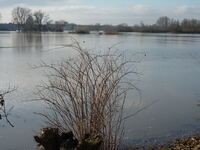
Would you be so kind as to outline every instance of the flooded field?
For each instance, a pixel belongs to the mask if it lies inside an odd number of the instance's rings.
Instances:
[[[56,63],[67,57],[75,55],[74,49],[66,48],[65,45],[70,43],[72,37],[79,41],[83,47],[96,51],[104,51],[115,44],[115,49],[122,51],[140,61],[134,69],[141,74],[139,78],[135,78],[135,85],[141,90],[141,96],[139,99],[139,94],[135,91],[128,99],[127,113],[133,113],[142,108],[156,101],[157,102],[145,109],[135,116],[127,120],[125,137],[128,142],[139,143],[144,143],[150,141],[156,142],[160,140],[165,140],[184,135],[198,132],[200,125],[200,109],[198,105],[200,102],[200,34],[172,34],[126,33],[119,35],[99,35],[94,33],[86,35],[78,35],[65,33],[36,33],[32,34],[28,33],[4,32],[0,32],[0,89],[5,89],[9,85],[18,87],[17,91],[6,97],[8,107],[14,106],[10,118],[16,127],[12,128],[5,122],[1,120],[0,125],[0,141],[1,149],[8,150],[36,150],[36,144],[33,140],[33,135],[37,134],[40,128],[45,126],[41,118],[33,112],[44,111],[43,105],[32,101],[35,97],[34,93],[37,85],[41,83],[45,78],[44,74],[39,71],[31,68],[32,66],[40,64],[43,61],[49,63]]]

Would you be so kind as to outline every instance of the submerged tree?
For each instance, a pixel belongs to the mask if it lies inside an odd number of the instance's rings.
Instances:
[[[64,29],[65,24],[58,24],[56,23],[52,24],[51,19],[50,21],[49,15],[44,12],[43,12],[40,10],[38,10],[32,13],[32,10],[28,8],[19,7],[15,7],[12,12],[12,16],[13,22],[16,26],[15,28],[19,31],[27,31],[31,32],[36,31],[58,31],[62,32]]]
[[[112,53],[110,48],[105,54],[94,54],[82,48],[77,41],[69,47],[74,48],[79,55],[76,57],[67,59],[58,64],[53,64],[49,65],[44,63],[40,66],[47,70],[48,81],[40,87],[38,92],[40,99],[47,104],[49,109],[48,113],[39,114],[43,116],[47,119],[47,123],[53,127],[58,128],[61,132],[72,131],[77,139],[81,142],[87,134],[92,139],[97,136],[102,139],[101,149],[106,150],[118,150],[120,142],[123,135],[123,111],[126,98],[128,91],[136,88],[127,80],[126,76],[134,72],[128,69],[127,65],[134,62],[132,61],[127,61],[122,54]]]
[[[17,29],[20,31],[22,31],[24,28],[28,18],[29,18],[30,15],[31,17],[31,10],[29,8],[17,7],[15,8],[14,8],[12,12],[13,21],[16,25],[17,23]]]
[[[35,20],[33,21],[35,21],[35,25],[36,25],[38,31],[42,31],[42,25],[45,23],[47,23],[49,18],[48,15],[47,15],[43,12],[40,10],[35,12],[34,13],[33,15]]]

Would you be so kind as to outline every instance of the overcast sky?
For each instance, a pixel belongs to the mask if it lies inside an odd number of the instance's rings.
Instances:
[[[50,18],[54,20],[67,20],[65,21],[81,24],[93,24],[97,23],[106,24],[114,24],[127,23],[130,25],[138,24],[142,21],[145,23],[151,23],[155,22],[158,17],[163,16],[168,16],[176,19],[191,18],[195,18],[200,19],[200,0],[0,0],[0,12],[2,15],[1,22],[11,22],[11,12],[13,8],[18,6],[31,8],[33,11],[40,9],[50,15]]]

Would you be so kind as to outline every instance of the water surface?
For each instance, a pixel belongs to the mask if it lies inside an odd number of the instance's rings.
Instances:
[[[3,89],[10,85],[18,85],[18,90],[11,95],[6,97],[8,106],[14,106],[10,119],[15,125],[14,129],[8,126],[6,122],[0,121],[0,144],[2,149],[7,150],[36,150],[36,145],[32,138],[44,124],[41,118],[33,113],[43,109],[41,104],[33,102],[26,102],[31,100],[35,97],[33,93],[36,86],[45,78],[41,72],[30,67],[33,65],[38,65],[42,60],[48,63],[57,62],[67,57],[74,55],[74,51],[69,48],[64,48],[62,46],[71,42],[71,36],[78,40],[83,46],[93,50],[100,51],[105,50],[115,44],[118,43],[114,48],[124,51],[128,54],[137,54],[135,58],[140,60],[135,69],[142,75],[138,78],[133,77],[136,85],[141,91],[141,101],[139,101],[139,97],[137,92],[133,92],[132,96],[127,97],[130,105],[126,108],[129,113],[133,113],[139,109],[155,101],[158,101],[134,117],[127,120],[126,131],[127,131],[126,138],[128,142],[136,141],[138,143],[161,139],[168,139],[186,134],[194,133],[199,131],[200,120],[200,109],[197,105],[200,99],[200,35],[184,34],[172,34],[128,33],[120,35],[100,35],[96,34],[84,35],[71,35],[67,33],[33,33],[0,32],[0,88]],[[131,104],[136,101],[135,105]]]

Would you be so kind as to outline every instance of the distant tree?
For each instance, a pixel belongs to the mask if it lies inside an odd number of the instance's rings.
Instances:
[[[54,30],[58,32],[62,32],[64,29],[65,25],[65,21],[61,20],[60,21],[56,21],[55,23]]]
[[[170,21],[169,30],[172,32],[181,32],[181,28],[179,20],[177,20],[171,19]]]
[[[32,15],[28,15],[30,16],[27,18],[24,30],[27,31],[31,31],[35,30],[34,21],[34,19]]]
[[[53,22],[54,21],[49,19],[46,23],[46,30],[48,31],[52,31]]]
[[[94,26],[94,28],[97,32],[98,31],[101,29],[101,24],[100,23],[96,23]]]
[[[17,27],[19,31],[25,30],[24,29],[25,25],[27,21],[27,20],[31,14],[31,10],[28,8],[17,7],[13,9],[12,14],[13,21],[16,25],[17,23]]]
[[[129,27],[128,26],[128,24],[126,23],[122,23],[117,26]]]
[[[35,21],[35,25],[37,26],[37,30],[42,31],[42,25],[48,22],[49,18],[48,15],[47,15],[43,12],[40,10],[33,13],[35,14],[33,14]]]
[[[198,32],[199,34],[200,30],[200,20],[192,19],[184,19],[181,24],[182,30],[184,32],[188,32],[193,33]]]
[[[141,27],[145,27],[145,25],[143,21],[141,21],[140,24]]]
[[[132,30],[132,28],[130,26],[129,27],[127,23],[124,23],[117,25],[117,31],[120,32],[131,32]]]
[[[169,18],[166,16],[162,17],[160,17],[157,21],[156,23],[160,28],[165,30],[169,27],[170,23],[170,18]]]

